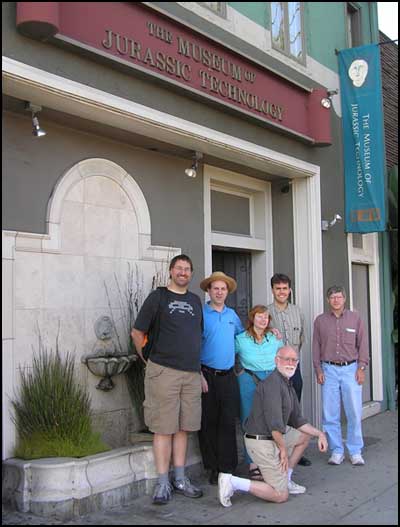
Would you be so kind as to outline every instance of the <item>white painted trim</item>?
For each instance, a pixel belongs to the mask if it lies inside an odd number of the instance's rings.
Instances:
[[[229,161],[238,162],[265,172],[272,170],[275,175],[285,177],[306,177],[315,174],[315,165],[250,142],[194,123],[122,98],[25,64],[3,56],[3,93],[73,115],[151,137],[162,141],[223,158]]]
[[[216,191],[216,192],[228,194],[244,198],[248,200],[249,212],[249,236],[253,238],[255,234],[254,231],[254,199],[253,194],[244,190],[238,190],[223,186],[219,185],[214,182],[211,185],[210,191]]]
[[[211,237],[213,247],[214,246],[220,246],[246,250],[266,251],[266,246],[265,239],[256,239],[249,236],[241,236],[233,234],[222,233],[212,232]]]
[[[312,178],[304,180],[293,180],[292,188],[293,196],[294,257],[295,263],[295,274],[296,294],[295,303],[301,306],[306,322],[306,341],[302,348],[301,359],[303,377],[308,376],[311,383],[313,422],[318,428],[321,423],[321,396],[320,389],[316,382],[312,362],[312,352],[311,348],[314,320],[324,309],[322,245],[321,226],[320,172],[318,168]]]
[[[382,336],[380,302],[379,250],[379,242],[377,233],[367,234],[363,235],[363,249],[353,247],[352,233],[349,233],[347,237],[348,256],[349,266],[349,293],[350,309],[353,309],[352,263],[359,263],[368,265],[368,273],[370,290],[369,294],[370,300],[370,306],[371,354],[371,361],[373,364],[373,372],[371,372],[372,382],[372,401],[383,401],[383,373],[382,350]]]
[[[273,271],[272,232],[272,207],[270,183],[226,170],[206,165],[204,169],[204,205],[205,249],[205,274],[212,273],[212,246],[219,246],[252,251],[253,303],[265,303],[270,293],[266,278]],[[250,216],[251,236],[243,236],[227,233],[212,232],[211,223],[211,204],[210,195],[211,189],[248,197],[251,199]],[[261,233],[256,232],[257,228]]]

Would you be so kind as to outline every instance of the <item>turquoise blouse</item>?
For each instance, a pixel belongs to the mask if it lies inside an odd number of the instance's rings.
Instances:
[[[283,342],[275,337],[272,333],[267,333],[262,342],[258,343],[245,331],[236,336],[235,341],[235,353],[238,354],[243,368],[255,371],[266,371],[274,370],[276,366],[274,360],[278,349],[284,346]]]

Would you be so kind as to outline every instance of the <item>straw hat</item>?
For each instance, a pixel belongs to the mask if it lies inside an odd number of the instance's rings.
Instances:
[[[224,273],[220,271],[214,271],[209,277],[204,279],[200,284],[200,288],[204,291],[207,291],[209,284],[215,281],[223,281],[227,284],[229,292],[230,293],[234,292],[237,288],[237,284],[235,280]]]

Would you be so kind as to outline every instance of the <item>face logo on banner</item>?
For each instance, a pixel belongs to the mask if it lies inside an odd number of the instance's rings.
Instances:
[[[357,59],[352,62],[349,68],[348,73],[349,76],[352,81],[354,86],[358,88],[362,86],[366,79],[368,72],[368,64],[365,60],[361,59]]]

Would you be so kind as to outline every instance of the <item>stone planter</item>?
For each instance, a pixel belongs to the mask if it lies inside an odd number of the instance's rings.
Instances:
[[[46,458],[29,461],[13,458],[3,462],[3,501],[17,510],[48,517],[53,516],[65,520],[91,512],[126,503],[134,498],[152,491],[157,476],[154,465],[151,442],[144,441],[138,444],[83,458]],[[201,459],[196,434],[189,434],[187,465],[198,465]]]

